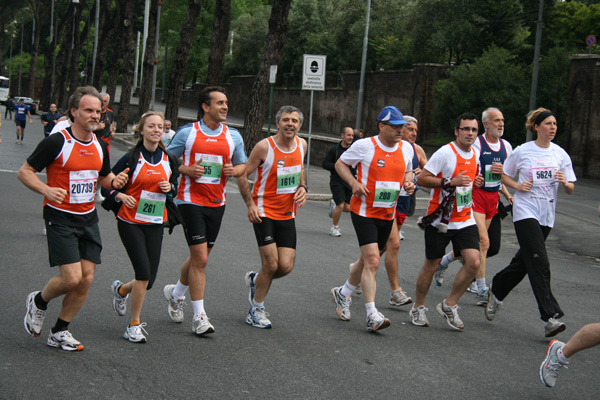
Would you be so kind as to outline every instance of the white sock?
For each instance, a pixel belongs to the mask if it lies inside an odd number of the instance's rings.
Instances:
[[[563,364],[567,364],[568,363],[568,359],[563,353],[563,347],[560,347],[557,352],[557,357],[559,362]]]
[[[176,299],[180,299],[184,297],[188,288],[189,287],[184,285],[178,280],[173,291],[173,297]]]
[[[333,225],[332,227],[336,229],[339,229],[339,225]]]
[[[204,300],[198,300],[196,301],[191,301],[194,311],[194,315],[201,314],[199,313],[205,312],[204,305]]]
[[[253,301],[253,308],[264,308],[264,301],[259,303],[260,302]]]
[[[350,298],[356,287],[350,284],[349,281],[346,281],[346,282],[342,287],[340,291],[340,294],[346,298]]]
[[[476,279],[477,291],[477,292],[480,296],[485,288],[485,278],[478,278],[480,279]]]
[[[441,261],[440,264],[443,268],[447,268],[450,263],[456,260],[452,256],[452,252],[451,252],[445,255],[444,256]]]
[[[372,315],[370,314],[376,313],[378,312],[374,302],[369,302],[371,303],[365,303],[366,310],[367,316]]]

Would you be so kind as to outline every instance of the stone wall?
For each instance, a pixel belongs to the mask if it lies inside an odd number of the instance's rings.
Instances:
[[[600,55],[593,54],[589,55],[584,55],[571,56],[571,63],[569,79],[568,107],[565,124],[565,130],[568,136],[568,144],[566,149],[570,154],[577,176],[582,177],[600,178],[600,97]]]

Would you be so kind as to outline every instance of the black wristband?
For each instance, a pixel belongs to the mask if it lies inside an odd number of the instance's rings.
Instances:
[[[308,189],[306,185],[299,185],[299,189],[300,187],[304,188],[307,193],[308,193]]]

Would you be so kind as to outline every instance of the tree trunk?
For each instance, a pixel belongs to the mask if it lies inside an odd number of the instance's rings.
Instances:
[[[48,48],[45,54],[45,76],[43,82],[40,100],[40,104],[49,107],[49,104],[56,103],[58,107],[62,108],[66,110],[66,104],[63,104],[58,101],[56,79],[54,87],[52,85],[52,73],[54,58],[56,51],[56,43],[58,42],[58,38],[62,36],[68,21],[70,21],[69,16],[72,15],[72,10],[68,10],[64,17],[60,19],[57,23],[54,34],[54,39],[49,43]]]
[[[141,117],[144,112],[148,110],[152,92],[152,87],[154,60],[158,58],[155,53],[156,31],[156,24],[158,7],[156,0],[152,0],[149,18],[149,23],[148,36],[146,42],[146,50],[144,59],[142,60],[143,72],[142,81],[140,87],[139,102],[138,113],[137,117]]]
[[[101,0],[101,6],[98,31],[98,44],[96,56],[96,61],[92,78],[90,85],[94,86],[100,91],[102,91],[103,79],[107,61],[107,54],[110,43],[115,46],[118,45],[112,41],[118,28],[114,22],[120,19],[118,13],[119,7],[115,7],[115,10],[111,16],[111,5],[114,0]]]
[[[81,80],[80,67],[80,59],[82,38],[87,36],[88,25],[86,24],[82,32],[79,32],[79,28],[75,30],[72,53],[71,57],[69,81],[69,96],[78,86],[79,88]],[[76,4],[76,10],[74,24],[77,27],[81,26],[80,25],[82,14],[82,10],[85,5],[85,0],[80,0],[80,4]]]
[[[269,30],[267,36],[260,67],[253,84],[251,90],[249,97],[249,103],[244,122],[244,138],[246,151],[249,154],[255,144],[263,138],[262,128],[268,106],[268,81],[270,69],[270,65],[275,65],[279,64],[281,57],[289,24],[288,21],[288,15],[292,0],[274,0],[269,21]]]
[[[134,69],[134,57],[131,56],[135,48],[133,24],[135,0],[127,0],[125,6],[122,25],[123,33],[120,37],[123,45],[123,64],[120,103],[118,114],[116,118],[117,127],[115,128],[120,132],[127,132],[127,128],[129,116],[129,110],[133,79]]]
[[[106,92],[109,94],[110,98],[109,108],[111,108],[115,100],[115,94],[122,62],[125,58],[129,58],[133,59],[135,57],[124,57],[125,53],[125,44],[122,39],[127,27],[124,25],[126,20],[129,21],[125,16],[126,5],[134,0],[127,0],[125,1],[116,1],[115,5],[116,11],[116,17],[114,21],[116,37],[113,45],[111,49],[111,55],[107,58],[111,61],[108,65],[108,76]]]
[[[35,77],[36,65],[38,56],[40,37],[40,32],[42,28],[42,21],[40,17],[40,0],[29,0],[30,5],[34,20],[34,38],[32,47],[31,52],[31,58],[29,72],[29,77],[30,77],[26,93],[28,97],[34,98],[34,91]]]
[[[217,0],[215,9],[213,29],[211,40],[207,78],[206,82],[209,86],[221,84],[223,77],[224,62],[228,36],[229,36],[231,5],[231,0]]]
[[[188,11],[185,23],[182,27],[180,35],[180,41],[178,45],[172,71],[170,75],[170,80],[171,84],[170,88],[167,92],[166,101],[166,110],[165,114],[166,118],[172,121],[173,130],[177,128],[178,114],[181,94],[183,87],[187,65],[201,8],[201,0],[188,0]]]
[[[55,72],[55,97],[58,103],[66,105],[68,97],[69,67],[71,63],[71,57],[72,53],[71,49],[72,37],[72,31],[75,3],[71,3],[68,8],[63,19],[65,24],[65,29],[59,52],[56,59]]]

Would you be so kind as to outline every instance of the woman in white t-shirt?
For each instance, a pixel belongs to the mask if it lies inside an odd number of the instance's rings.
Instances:
[[[542,320],[545,322],[545,337],[551,337],[565,330],[565,324],[559,320],[564,314],[552,293],[550,285],[550,265],[545,245],[545,241],[554,224],[558,188],[561,184],[568,195],[573,193],[576,179],[569,155],[559,146],[552,143],[557,131],[556,117],[548,110],[541,107],[527,115],[526,129],[537,134],[537,138],[516,148],[504,163],[502,182],[507,186],[516,190],[513,203],[513,221],[520,248],[508,266],[494,276],[485,312],[487,320],[493,320],[502,301],[517,284],[527,275],[536,299]]]

